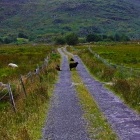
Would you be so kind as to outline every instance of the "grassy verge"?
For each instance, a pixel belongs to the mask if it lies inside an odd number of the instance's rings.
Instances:
[[[139,107],[140,101],[140,97],[139,99],[140,91],[140,79],[137,77],[132,77],[128,76],[127,72],[118,70],[113,68],[111,68],[105,65],[100,61],[95,58],[93,54],[88,51],[87,47],[81,46],[79,47],[75,47],[78,49],[74,50],[73,48],[73,50],[69,48],[69,51],[74,51],[72,52],[79,55],[79,56],[87,67],[91,74],[97,79],[101,81],[105,82],[105,85],[114,92],[118,96],[129,106],[134,109],[139,113],[140,111],[140,105]]]
[[[88,91],[85,86],[81,82],[82,80],[76,71],[72,71],[72,80],[74,83],[78,83],[80,84],[75,84],[76,90],[78,94],[79,100],[80,98],[80,102],[84,111],[84,117],[88,123],[87,129],[89,133],[89,135],[92,139],[101,140],[116,140],[117,138],[116,134],[113,132],[111,128],[106,119],[99,109],[96,103],[93,98]]]
[[[41,83],[38,77],[35,77],[34,82],[26,87],[27,93],[27,98],[20,96],[16,99],[16,105],[17,111],[18,112],[14,113],[10,106],[0,111],[0,117],[1,115],[0,124],[0,139],[3,140],[37,140],[41,138],[43,125],[44,125],[47,113],[49,106],[49,99],[52,93],[53,88],[57,77],[57,72],[55,69],[56,64],[60,63],[60,57],[57,55],[52,54],[50,57],[50,61],[48,65],[45,70],[41,73]]]

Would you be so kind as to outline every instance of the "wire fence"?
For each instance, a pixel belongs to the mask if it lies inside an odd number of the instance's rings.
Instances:
[[[92,50],[91,47],[88,47],[88,50],[91,51],[89,52],[93,54],[95,58],[96,58],[106,65],[106,66],[117,69],[118,70],[123,74],[124,74],[130,77],[138,77],[139,79],[140,75],[140,69],[138,68],[127,67],[123,65],[118,65],[110,62],[101,57],[101,56]]]
[[[40,79],[40,83],[41,82],[41,78],[40,75],[41,71],[45,69],[47,67],[49,59],[48,55],[44,60],[43,64],[41,66],[37,65],[37,68],[33,71],[29,71],[31,72],[27,73],[27,75],[22,76],[21,74],[19,77],[20,85],[23,90],[23,92],[26,98],[27,96],[27,94],[25,86],[25,81],[28,82],[26,81],[30,79],[31,82],[33,82],[33,78],[37,75]],[[2,82],[0,82],[0,93],[1,97],[0,98],[0,102],[3,101],[7,96],[10,100],[10,102],[12,106],[14,111],[16,112],[16,108],[14,98],[11,87],[11,84],[9,83],[5,84]],[[7,93],[4,93],[5,92]],[[2,94],[4,95],[1,95]]]
[[[1,98],[0,96],[0,102],[8,93],[9,92],[5,93]],[[4,91],[3,89],[0,93],[2,93]]]

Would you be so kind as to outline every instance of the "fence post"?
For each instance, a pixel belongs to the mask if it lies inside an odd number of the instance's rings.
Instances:
[[[21,75],[20,74],[20,79],[21,83],[25,96],[27,96],[25,88]]]
[[[14,112],[16,112],[16,109],[14,100],[13,95],[10,84],[8,82],[8,88],[9,96],[11,101],[12,107],[13,105]]]

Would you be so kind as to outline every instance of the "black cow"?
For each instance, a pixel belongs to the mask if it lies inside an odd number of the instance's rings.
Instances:
[[[76,63],[70,63],[69,65],[70,71],[72,68],[76,68],[78,64],[78,62],[74,62]]]

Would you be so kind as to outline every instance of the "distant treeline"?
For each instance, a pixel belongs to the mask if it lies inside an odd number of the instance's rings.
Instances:
[[[18,35],[14,35],[10,34],[6,36],[2,37],[0,37],[0,44],[8,44],[12,43],[23,44],[29,42],[29,38],[26,34],[22,33],[18,33]]]
[[[59,45],[59,44],[61,45],[66,44],[71,45],[75,45],[79,43],[95,42],[104,41],[114,41],[121,42],[130,41],[130,38],[124,34],[107,35],[94,34],[90,34],[85,37],[79,38],[77,34],[72,33],[65,36],[61,36],[57,37],[56,36],[55,43]]]
[[[126,41],[130,41],[130,39],[127,35],[123,34],[119,34],[117,33],[114,35],[105,35],[91,34],[87,35],[86,40],[87,42],[91,42],[96,41],[94,42],[103,41],[119,41],[117,42]]]
[[[53,35],[55,34],[47,35],[42,35],[35,37],[31,37],[27,35],[24,33],[21,32],[17,34],[19,35],[8,35],[4,37],[0,37],[0,44],[8,44],[12,43],[19,44],[23,44],[27,43],[31,41],[36,42],[50,43],[54,43],[58,45],[62,45],[66,44],[71,45],[75,45],[79,43],[93,42],[104,41],[117,41],[119,42],[130,41],[130,39],[127,35],[123,34],[115,33],[117,34],[111,35],[100,34],[92,33],[94,34],[89,34],[86,36],[81,38],[75,33],[61,34],[57,35],[59,34]]]

